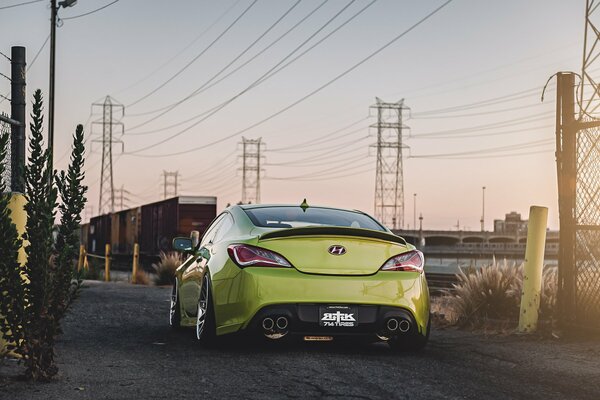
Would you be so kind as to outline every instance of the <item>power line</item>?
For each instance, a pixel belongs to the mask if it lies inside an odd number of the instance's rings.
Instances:
[[[238,71],[253,61],[280,41],[304,22],[327,3],[328,0],[324,0],[320,4],[290,28],[253,56],[237,67],[219,79],[208,86],[198,89],[192,93],[193,97],[213,87]],[[178,102],[153,110],[139,113],[129,114],[131,116],[139,116],[153,114],[164,110],[172,106]],[[174,127],[179,126],[192,120],[198,116],[193,118],[168,127],[140,133],[136,134],[146,134],[158,132]]]
[[[161,89],[173,80],[182,73],[188,68],[203,55],[226,34],[230,29],[234,27],[249,10],[256,4],[258,0],[254,0],[249,6],[245,8],[243,12],[222,32],[206,47],[182,68],[169,78],[157,87],[145,95],[141,97],[127,105],[128,108],[142,101],[155,93]]]
[[[293,9],[297,7],[301,0],[297,0],[291,7],[286,10],[283,14],[249,45],[226,65],[222,68],[201,86],[200,89],[204,88],[225,71],[233,64],[242,57],[284,19]],[[132,130],[141,127],[157,119],[171,111],[175,108],[195,95],[196,91],[183,99],[175,103],[159,114],[129,129]]]
[[[539,146],[553,143],[554,139],[552,138],[548,138],[539,140],[516,144],[491,148],[481,149],[469,151],[450,153],[435,154],[413,155],[409,155],[409,158],[429,158],[448,157],[469,155],[486,154],[493,154],[493,153],[509,151],[535,147],[539,147]]]
[[[351,72],[384,50],[427,20],[454,0],[448,0],[411,26],[357,63],[318,88],[289,105],[258,122],[248,127],[238,131],[223,138],[219,139],[207,144],[178,152],[159,155],[154,155],[151,157],[165,157],[192,152],[212,146],[232,138],[263,124],[306,100],[326,88]],[[133,154],[143,151],[161,144],[184,132],[185,130],[160,142],[154,144],[141,149],[136,150]],[[198,123],[185,129],[190,129]]]
[[[236,0],[233,4],[228,7],[224,12],[196,37],[177,53],[165,62],[151,72],[143,78],[114,93],[116,94],[122,93],[136,86],[145,81],[169,64],[178,57],[182,54],[205,35],[209,31],[217,24],[234,8],[238,5],[241,0]],[[129,116],[133,116],[145,114],[146,113],[140,113],[136,114],[128,114]]]
[[[5,6],[0,7],[0,10],[5,9],[7,9],[22,6],[40,2],[44,0],[31,0],[33,1],[29,1],[15,4],[11,5]]]
[[[113,1],[103,6],[89,12],[74,16],[70,17],[60,18],[63,20],[70,20],[86,16],[93,14],[106,8],[118,2],[120,0],[113,0]]]
[[[292,56],[314,37],[324,29],[357,0],[352,0],[341,9],[339,11],[299,45],[297,46],[281,60],[243,90],[227,100],[216,106],[179,123],[175,124],[163,129],[168,129],[172,127],[181,125],[199,118],[204,117],[181,131],[167,138],[165,141],[167,141],[182,134],[210,117],[244,94],[263,83],[265,81],[273,76],[321,43],[363,12],[377,0],[373,0],[347,20],[316,43],[311,46],[297,57],[279,69],[276,69]],[[217,83],[205,88],[199,88],[187,97],[189,98],[200,93]],[[146,150],[151,147],[136,150],[134,153]],[[164,143],[164,140],[155,144],[156,145]]]

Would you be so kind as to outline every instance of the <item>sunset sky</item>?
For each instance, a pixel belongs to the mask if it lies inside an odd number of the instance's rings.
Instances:
[[[555,80],[550,81],[543,104],[540,100],[543,86],[554,72],[581,69],[585,1],[535,0],[510,0],[500,1],[456,0],[375,56],[297,105],[291,105],[345,72],[445,2],[429,0],[328,0],[267,0],[179,1],[121,0],[98,12],[72,19],[107,4],[112,0],[80,0],[75,7],[58,11],[64,22],[57,30],[57,49],[55,154],[57,167],[65,168],[70,137],[77,123],[85,123],[88,142],[87,178],[89,206],[98,211],[100,164],[99,125],[90,126],[101,114],[90,116],[91,103],[104,101],[107,94],[125,106],[124,154],[119,146],[114,146],[114,184],[131,192],[127,205],[132,206],[162,199],[162,171],[180,171],[180,194],[217,195],[219,208],[241,199],[240,138],[261,138],[266,143],[261,197],[264,203],[299,203],[306,197],[309,203],[359,209],[373,214],[375,178],[374,130],[367,127],[376,121],[370,107],[377,97],[390,102],[403,99],[412,112],[405,122],[411,128],[405,137],[404,165],[406,225],[413,225],[413,193],[417,193],[417,213],[423,213],[425,229],[457,229],[480,229],[482,186],[486,186],[486,230],[507,212],[518,211],[526,218],[530,204],[550,207],[550,228],[558,227],[556,168],[553,151],[555,95]],[[49,1],[2,9],[18,0],[0,0],[0,22],[5,33],[0,39],[0,51],[9,55],[11,45],[26,45],[29,65],[49,34]],[[28,99],[38,87],[47,95],[49,46],[45,45],[28,73]],[[284,59],[289,62],[358,13],[355,18],[286,67],[257,86],[252,84]],[[238,71],[218,81],[271,44],[306,16],[306,20]],[[173,108],[169,107],[210,82],[217,83]],[[0,73],[10,74],[10,64],[0,59]],[[7,79],[0,78],[0,95],[10,89]],[[207,112],[231,99],[222,109],[205,119]],[[8,101],[0,102],[0,111],[9,111]],[[314,34],[306,44],[291,53]]]

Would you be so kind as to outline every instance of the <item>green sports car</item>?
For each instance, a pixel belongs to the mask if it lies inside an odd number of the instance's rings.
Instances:
[[[358,336],[386,342],[394,349],[422,349],[428,341],[430,328],[429,292],[423,270],[424,260],[421,252],[363,212],[303,205],[299,206],[283,205],[235,205],[228,208],[214,220],[197,244],[191,238],[180,237],[173,240],[174,249],[186,255],[185,261],[177,270],[171,298],[170,323],[173,328],[195,327],[197,339],[209,345],[218,336],[242,331],[262,335],[273,340],[296,336],[308,341],[330,340],[343,336]]]

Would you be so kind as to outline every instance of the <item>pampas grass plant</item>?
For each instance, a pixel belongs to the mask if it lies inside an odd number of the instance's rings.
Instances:
[[[159,286],[168,285],[172,285],[175,280],[175,272],[177,268],[181,265],[182,261],[180,253],[174,252],[165,253],[164,251],[159,254],[160,259],[158,263],[152,265],[156,273],[154,280],[155,285]]]

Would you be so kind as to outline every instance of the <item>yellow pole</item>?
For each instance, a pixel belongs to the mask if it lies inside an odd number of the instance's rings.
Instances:
[[[26,199],[24,195],[20,193],[11,193],[11,198],[8,207],[10,211],[10,217],[15,226],[20,237],[25,233],[27,217],[24,207],[26,203]],[[24,241],[22,246],[19,250],[18,255],[18,260],[20,265],[24,265],[27,259],[25,248],[26,242]],[[5,342],[0,329],[0,354],[6,353],[5,346]],[[28,281],[26,276],[22,274],[23,280]],[[0,324],[4,322],[0,315]],[[14,356],[17,355],[9,353]]]
[[[80,245],[78,262],[77,267],[77,271],[80,272],[83,266],[84,262],[84,256],[85,248],[83,244],[81,245]]]
[[[545,248],[548,208],[533,205],[530,209],[527,237],[523,278],[523,285],[521,302],[518,332],[529,333],[535,331],[537,327],[540,302],[542,279],[542,273]]]
[[[83,260],[84,258],[83,265],[84,270],[89,271],[89,264],[87,254],[87,252],[84,247]]]
[[[132,283],[135,284],[137,283],[137,278],[139,259],[139,247],[138,243],[134,243],[133,256],[132,277]]]
[[[110,244],[106,244],[105,247],[105,280],[106,282],[110,282],[110,266],[111,262],[110,255],[111,248]]]

